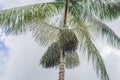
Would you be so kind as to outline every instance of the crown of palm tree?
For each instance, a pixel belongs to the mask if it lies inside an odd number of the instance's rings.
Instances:
[[[74,32],[78,39],[80,48],[79,49],[88,56],[88,60],[92,58],[93,63],[93,67],[94,66],[97,73],[101,78],[101,80],[109,80],[109,78],[103,61],[98,50],[94,44],[94,42],[93,42],[96,37],[93,36],[106,37],[107,39],[109,44],[114,47],[119,48],[120,48],[120,38],[106,25],[101,21],[104,20],[112,20],[116,18],[120,15],[120,1],[115,0],[108,0],[110,1],[102,0],[69,0],[68,7],[69,7],[67,25],[68,29]],[[59,36],[59,32],[62,30],[63,22],[63,12],[65,1],[63,0],[55,0],[55,1],[47,3],[42,3],[19,7],[14,8],[0,11],[0,25],[2,29],[13,35],[19,34],[23,33],[27,31],[31,31],[32,32],[35,39],[40,45],[49,45],[57,41]],[[54,67],[58,65],[59,64],[58,60],[60,55],[53,53],[56,50],[56,52],[58,51],[59,53],[59,48],[57,47],[53,48],[56,49],[54,51],[52,50],[54,49],[49,47],[47,52],[46,52],[41,60],[43,67]],[[66,57],[66,67],[69,68],[73,68],[75,64],[77,67],[79,63],[78,55],[76,54],[67,54]],[[44,60],[45,61],[49,61],[48,64],[44,64]],[[57,60],[54,63],[53,60]],[[70,59],[73,58],[71,62]],[[97,33],[98,35],[95,34]],[[76,62],[77,64],[74,63]]]

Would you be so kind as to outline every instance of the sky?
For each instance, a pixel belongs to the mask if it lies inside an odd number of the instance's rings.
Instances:
[[[2,37],[2,40],[0,40],[0,80],[57,80],[58,78],[58,69],[45,69],[40,66],[39,65],[40,58],[47,49],[43,47],[41,47],[35,42],[33,37],[32,37],[31,33],[27,33],[24,35],[14,36]],[[98,43],[97,47],[99,48],[107,69],[110,79],[111,80],[120,80],[120,75],[119,77],[120,71],[120,50],[117,50],[109,46],[104,42],[98,40],[96,43]],[[84,55],[80,55],[80,61],[81,63],[79,67],[71,70],[66,70],[65,79],[66,80],[99,80],[97,77],[95,72],[92,67],[92,64],[87,62],[86,58]],[[0,9],[4,9],[9,8],[26,5],[43,2],[46,1],[47,3],[47,0],[13,0],[0,0]],[[119,33],[120,27],[120,18],[117,19],[111,22],[106,22],[106,24],[110,26],[116,33],[119,37],[120,35],[120,31]],[[6,38],[8,39],[3,39]]]

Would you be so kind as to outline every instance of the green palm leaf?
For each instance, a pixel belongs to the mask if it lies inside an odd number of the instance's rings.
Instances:
[[[93,35],[95,40],[96,37],[95,36],[100,36],[98,37],[106,38],[107,39],[107,43],[112,46],[119,49],[120,47],[120,38],[116,35],[114,31],[101,21],[95,18],[95,16],[91,15],[92,16],[88,15],[87,14],[87,19],[86,20],[82,20],[85,19],[83,17],[79,18],[77,17],[76,19],[76,16],[72,16],[71,19],[71,23],[70,25],[74,26],[74,27],[71,27],[75,29],[75,27],[76,26],[79,26],[77,25],[72,25],[72,24],[76,24],[74,23],[78,22],[79,19],[79,25],[81,25],[82,26],[82,24],[86,24],[88,25],[84,28],[89,29],[88,30],[92,36],[90,37],[93,37]],[[83,28],[81,27],[77,28],[78,29],[82,29],[83,31]]]
[[[120,15],[120,1],[113,1],[115,2],[111,1],[108,1],[108,2],[105,0],[73,0],[70,2],[68,3],[71,3],[69,7],[69,13],[71,13],[71,15],[76,16],[76,17],[84,20],[88,20],[90,16],[94,15],[95,16],[100,19],[108,19],[108,20],[116,18]]]
[[[7,29],[6,30],[11,32],[12,33],[17,34],[25,31],[29,29],[28,28],[27,26],[31,25],[31,23],[38,22],[47,18],[48,20],[48,18],[57,14],[61,11],[62,8],[61,8],[60,4],[49,2],[51,3],[32,4],[34,5],[32,5],[26,6],[14,8],[5,10],[1,10],[0,13],[0,24],[3,29]]]
[[[92,30],[96,32],[94,33],[101,34],[99,35],[103,38],[106,38],[107,39],[107,43],[112,46],[119,49],[120,47],[120,39],[112,29],[107,26],[107,25],[102,22],[98,20],[94,21],[94,23],[92,27]]]
[[[90,39],[85,41],[87,42],[86,43],[88,44],[86,44],[88,56],[89,59],[90,57],[93,61],[93,65],[95,68],[97,75],[101,77],[101,80],[109,80],[109,77],[106,70],[105,65],[99,52],[96,48],[95,46]]]
[[[35,41],[37,41],[40,45],[44,45],[45,46],[50,44],[54,42],[55,41],[57,41],[58,34],[59,32],[59,28],[58,28],[54,25],[47,23],[47,21],[40,21],[38,24],[37,22],[30,26],[29,28],[32,33],[32,34],[35,39]]]
[[[87,28],[84,24],[79,23],[79,22],[80,21],[76,22],[76,27],[80,29],[73,30],[75,31],[77,36],[78,36],[78,38],[80,41],[80,50],[84,52],[82,53],[87,53],[88,57],[88,60],[92,59],[94,68],[95,68],[96,72],[98,75],[99,76],[100,76],[102,80],[109,80],[109,79],[105,66],[101,56],[100,55],[99,51],[97,50],[93,42],[91,41],[94,39],[91,39],[91,36]]]
[[[85,6],[83,3],[83,5],[87,11],[88,13],[89,15],[89,13],[93,14],[101,19],[112,19],[117,18],[120,14],[120,1],[116,1],[108,0],[110,1],[102,0],[88,0],[90,1],[87,0],[88,2],[87,1]]]

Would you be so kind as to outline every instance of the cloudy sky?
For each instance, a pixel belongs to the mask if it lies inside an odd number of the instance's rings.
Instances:
[[[0,80],[57,80],[58,78],[58,70],[56,69],[45,69],[40,67],[42,66],[39,66],[39,62],[40,58],[46,49],[46,48],[38,46],[38,45],[34,40],[31,35],[31,33],[27,33],[24,35],[17,36],[13,36],[3,37],[0,33],[0,38],[2,38],[2,40],[0,40]],[[106,67],[111,80],[120,80],[120,75],[119,77],[120,71],[120,51],[113,48],[107,45],[105,45],[105,42],[100,42],[98,41],[99,44],[97,45],[101,51],[101,54],[105,62]],[[91,63],[88,63],[86,60],[83,55],[81,55],[80,60],[81,60],[81,64],[78,68],[70,70],[66,70],[66,74],[65,76],[66,80],[99,80],[96,76],[96,74],[93,69]],[[12,8],[13,7],[20,6],[37,3],[41,2],[45,2],[42,0],[0,0],[0,9]],[[106,22],[106,24],[108,24],[120,37],[120,31],[119,33],[120,27],[120,20],[119,18],[111,22]],[[104,43],[104,47],[103,45]],[[47,3],[47,0],[46,1]]]

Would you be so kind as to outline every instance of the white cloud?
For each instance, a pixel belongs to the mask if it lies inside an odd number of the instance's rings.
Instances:
[[[3,9],[11,8],[21,6],[33,4],[38,3],[48,2],[49,1],[49,2],[54,0],[14,0],[15,1],[11,0],[4,0],[0,2],[4,5],[4,7]]]
[[[115,20],[106,22],[107,25],[113,30],[114,30],[114,31],[120,38],[120,26],[119,28],[120,24],[120,17],[116,19]]]
[[[104,60],[105,61],[107,70],[109,74],[110,80],[120,80],[120,75],[119,77],[120,71],[120,55],[116,55],[114,54],[115,52],[112,54],[110,54],[107,56],[106,57]]]
[[[49,70],[42,69],[39,65],[39,62],[40,58],[45,50],[45,48],[39,47],[32,37],[30,36],[32,35],[28,34],[24,36],[9,37],[6,41],[6,44],[9,45],[10,49],[10,53],[9,54],[11,55],[9,61],[7,65],[6,73],[4,77],[5,77],[5,80],[35,80],[44,79],[48,79],[52,77],[55,77],[53,74],[53,72],[57,74],[56,70],[53,69]],[[46,73],[50,75],[49,77],[46,77]],[[56,77],[57,78],[57,75]]]

